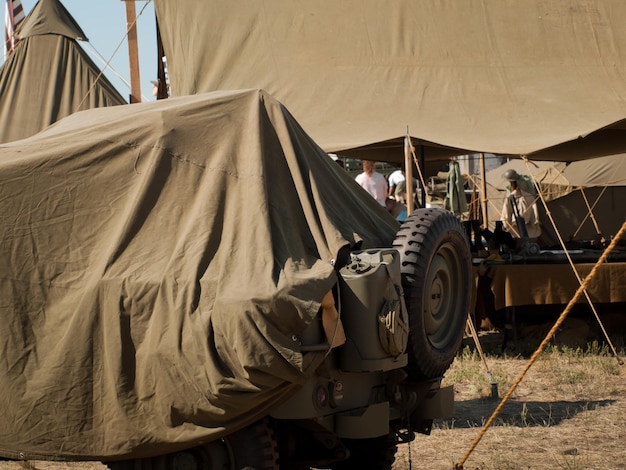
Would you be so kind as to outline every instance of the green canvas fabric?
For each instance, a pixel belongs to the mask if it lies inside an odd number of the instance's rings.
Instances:
[[[0,456],[24,459],[114,459],[158,455],[204,442],[257,420],[293,391],[312,373],[324,352],[301,353],[298,337],[317,314],[322,298],[336,282],[334,262],[343,250],[353,247],[390,247],[400,225],[311,140],[281,103],[259,89],[198,95],[124,106],[109,107],[77,112],[30,138],[0,145],[0,318]]]

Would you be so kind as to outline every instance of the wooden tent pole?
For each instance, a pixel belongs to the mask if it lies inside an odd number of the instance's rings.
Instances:
[[[420,179],[421,177],[421,193],[420,191],[421,199],[421,207],[426,207],[426,181],[423,175],[426,170],[425,153],[424,145],[420,143],[420,157],[419,162],[421,170]]]
[[[138,52],[137,40],[136,17],[135,0],[122,0],[125,4],[126,10],[127,36],[129,53],[130,75],[131,91],[129,103],[137,103],[141,102],[141,95],[140,78]]]
[[[487,198],[486,174],[485,163],[485,158],[484,153],[480,153],[480,157],[479,160],[480,164],[481,182],[480,193],[481,191],[480,198],[483,220],[482,229],[488,229],[489,225]]]
[[[407,215],[409,215],[413,212],[414,208],[414,195],[413,188],[412,159],[411,144],[408,133],[405,137],[404,148],[404,157],[405,175],[406,199]]]

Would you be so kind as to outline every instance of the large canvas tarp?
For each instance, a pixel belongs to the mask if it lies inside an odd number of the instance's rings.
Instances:
[[[486,152],[504,155],[528,155],[533,159],[568,161],[626,151],[626,3],[622,0],[393,0],[311,0],[237,0],[226,2],[211,0],[154,1],[168,65],[172,94],[183,95],[222,89],[263,87],[283,102],[308,132],[325,150],[388,161],[403,161],[402,138],[407,132],[415,138],[414,145],[424,144],[426,159],[452,154]]]
[[[297,337],[317,313],[323,297],[337,280],[332,262],[348,247],[390,246],[399,224],[313,142],[283,106],[262,90],[249,90],[169,99],[155,102],[90,110],[73,114],[28,139],[0,145],[0,351],[0,455],[15,458],[121,458],[160,454],[212,439],[258,419],[305,380],[322,353],[300,353]]]
[[[84,33],[59,0],[40,0],[21,25],[18,35],[21,39],[15,50],[0,69],[0,142],[7,142],[31,136],[60,119],[77,111],[99,107],[123,104],[127,103],[79,45],[76,40],[88,40]]]

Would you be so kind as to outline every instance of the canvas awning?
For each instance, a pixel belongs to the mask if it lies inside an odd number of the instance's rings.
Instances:
[[[373,0],[253,1],[182,0],[175,2],[155,0],[157,18],[164,46],[173,95],[184,95],[216,90],[256,87],[265,89],[287,106],[315,141],[328,152],[353,153],[376,160],[403,161],[402,138],[408,132],[416,145],[424,144],[426,160],[444,155],[484,152],[506,155],[528,154],[532,159],[572,160],[626,151],[626,3],[620,0],[468,0],[400,0],[392,2]]]

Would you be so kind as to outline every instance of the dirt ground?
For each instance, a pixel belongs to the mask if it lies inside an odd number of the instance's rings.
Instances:
[[[485,353],[484,361],[471,338],[466,338],[464,347],[447,373],[444,383],[453,384],[455,391],[455,410],[452,416],[435,422],[430,436],[420,435],[409,445],[400,445],[393,470],[418,469],[449,470],[462,463],[462,469],[497,470],[530,469],[606,470],[626,469],[626,366],[618,362],[607,342],[597,341],[588,342],[591,331],[577,319],[565,322],[553,341],[531,366],[490,427],[479,437],[485,423],[529,363],[529,359],[551,325],[534,325],[522,328],[518,351],[511,350],[510,343],[502,353],[502,334],[482,333],[478,340]],[[611,326],[608,330],[619,334],[608,336],[623,362],[624,356],[623,324],[626,320],[622,312],[615,327]],[[492,382],[497,382],[497,398],[491,398]],[[486,373],[491,371],[491,381]]]

